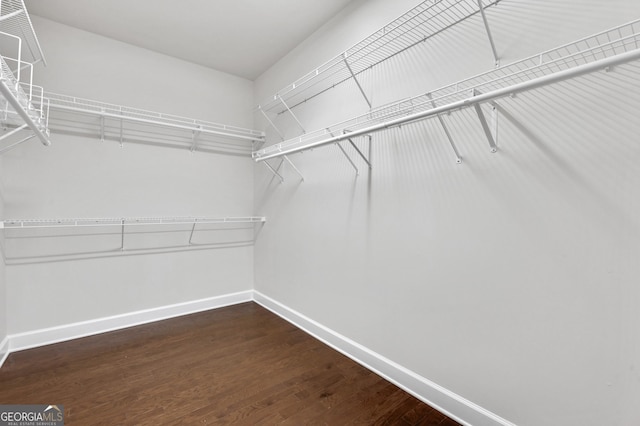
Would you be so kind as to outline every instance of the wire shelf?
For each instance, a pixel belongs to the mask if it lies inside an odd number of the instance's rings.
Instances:
[[[45,96],[51,109],[87,114],[127,121],[173,128],[214,135],[227,138],[255,141],[264,141],[264,132],[245,128],[227,125],[179,116],[144,110],[65,95],[46,92]]]
[[[49,134],[45,103],[42,98],[42,88],[33,85],[33,64],[40,61],[45,61],[23,0],[0,0],[0,38],[2,42],[2,50],[0,54],[0,120],[5,128],[13,127],[12,130],[1,135],[0,140],[15,138],[22,130],[29,129],[33,134],[1,149],[0,154],[36,136],[44,145],[49,145]]]
[[[257,106],[265,112],[282,107],[278,112],[284,112],[283,101],[292,108],[340,84],[418,44],[475,15],[481,10],[497,4],[500,0],[438,0],[426,0],[340,54],[336,56],[277,92],[274,96]]]
[[[8,33],[20,38],[26,44],[27,50],[29,56],[25,56],[26,62],[35,63],[42,61],[46,66],[46,61],[23,0],[0,0],[0,32]]]
[[[154,217],[125,217],[121,218],[76,218],[54,219],[17,219],[5,220],[0,222],[0,228],[5,229],[35,229],[58,228],[85,227],[123,226],[158,225],[183,225],[206,224],[258,223],[262,223],[266,222],[266,217]]]
[[[428,118],[527,90],[532,89],[615,65],[640,59],[640,19],[631,22],[510,64],[506,66],[445,86],[436,90],[373,109],[367,113],[333,125],[327,128],[305,134],[254,152],[253,157],[257,161],[293,153],[406,123]]]

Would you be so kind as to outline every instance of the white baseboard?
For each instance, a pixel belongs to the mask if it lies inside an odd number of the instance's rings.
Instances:
[[[7,335],[0,343],[0,368],[4,363],[9,354],[9,338]]]
[[[514,424],[417,374],[313,320],[257,291],[254,291],[254,301],[311,335],[406,391],[464,425],[471,426],[515,426]]]
[[[241,292],[166,306],[98,319],[11,335],[8,336],[8,352],[13,352],[107,332],[176,317],[251,301],[254,293],[250,290]]]

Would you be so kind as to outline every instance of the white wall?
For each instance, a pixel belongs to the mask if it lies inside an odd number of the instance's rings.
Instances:
[[[248,157],[210,154],[124,143],[122,148],[116,142],[54,133],[51,147],[46,148],[36,142],[30,142],[4,155],[4,218],[38,218],[156,216],[247,216],[253,213],[253,165]],[[117,230],[108,237],[84,238],[15,239],[7,243],[16,250],[8,253],[7,279],[8,333],[14,334],[249,290],[253,282],[253,248],[249,246],[184,251],[182,246],[156,254],[125,252],[123,256],[112,256],[120,247],[120,236]],[[48,91],[251,128],[252,82],[74,29],[33,16],[34,25],[48,60],[48,67],[37,71],[36,81]],[[183,227],[167,237],[172,245],[187,244],[190,228]],[[157,239],[167,236],[145,236],[146,247],[154,247]],[[130,247],[135,236],[127,236],[125,245]],[[33,236],[13,233],[19,237]]]
[[[639,304],[640,202],[637,194],[640,178],[637,111],[640,106],[637,64],[500,101],[499,153],[492,154],[472,109],[445,117],[465,161],[457,165],[436,120],[374,134],[371,174],[357,158],[362,175],[357,177],[336,146],[325,147],[290,157],[307,179],[302,184],[290,170],[281,185],[262,167],[256,168],[256,210],[271,218],[256,246],[256,290],[518,425],[628,425],[640,423]],[[630,0],[607,2],[575,0],[505,0],[487,13],[503,64],[640,17],[640,3]],[[364,75],[363,84],[377,105],[430,90],[492,68],[491,53],[479,19],[474,19]],[[358,1],[255,81],[257,102],[331,57],[418,2]],[[312,131],[366,109],[355,85],[348,83],[296,108],[302,122]],[[299,131],[291,120],[282,115],[277,122],[290,137]]]
[[[0,366],[8,349],[8,344],[4,343],[7,336],[7,308],[8,306],[6,298],[6,279],[4,253],[4,240],[2,234],[0,234],[0,241],[1,245],[0,250],[2,250],[0,262]],[[0,217],[3,217],[4,205],[4,191],[2,179],[0,179]],[[0,156],[0,168],[3,168],[4,162]]]

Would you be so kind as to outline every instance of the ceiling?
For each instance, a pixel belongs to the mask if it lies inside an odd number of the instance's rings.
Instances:
[[[32,14],[127,43],[249,79],[254,80],[353,0],[179,0],[30,0],[26,0],[27,11]]]

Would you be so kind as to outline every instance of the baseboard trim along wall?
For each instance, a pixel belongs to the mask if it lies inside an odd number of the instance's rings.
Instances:
[[[6,336],[0,343],[0,367],[2,366],[9,354],[9,336]]]
[[[313,320],[257,291],[254,291],[254,301],[311,335],[421,400],[461,423],[468,426],[515,426],[514,424],[417,374]]]
[[[166,306],[76,323],[11,335],[8,336],[8,346],[9,352],[13,352],[98,334],[185,315],[251,301],[253,292],[249,290],[247,291],[224,295]]]

